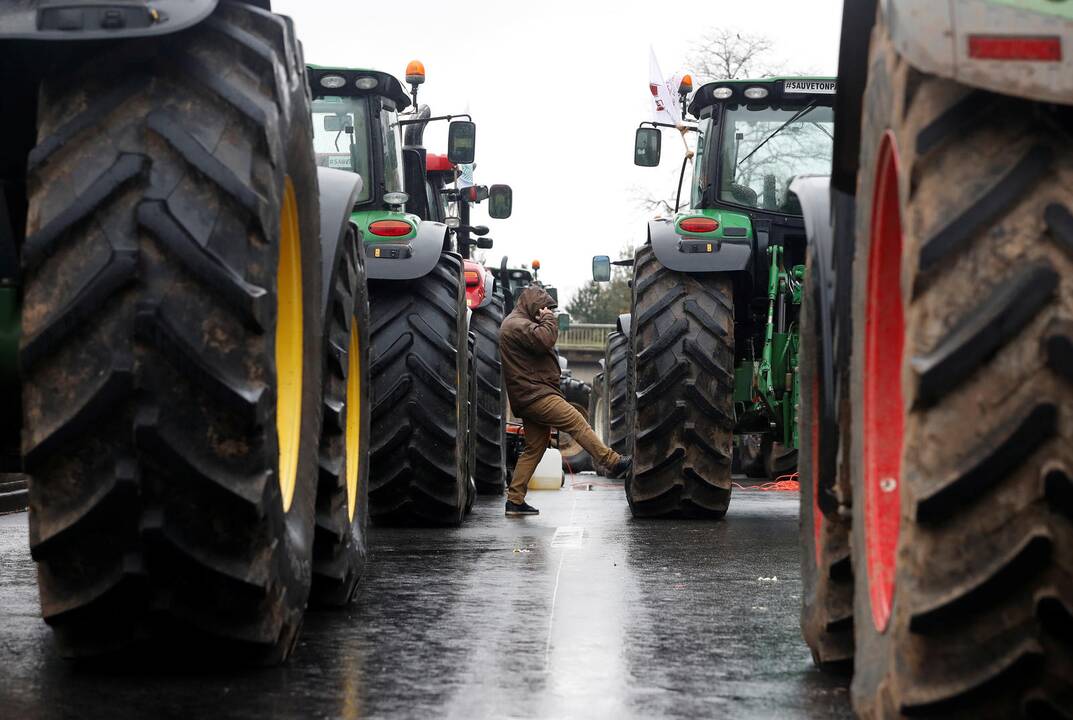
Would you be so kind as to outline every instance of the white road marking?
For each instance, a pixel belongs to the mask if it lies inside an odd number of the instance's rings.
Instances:
[[[580,547],[583,534],[583,528],[573,525],[578,495],[575,493],[572,506],[569,526],[558,527],[551,543],[552,547]],[[551,603],[546,641],[544,671],[547,672],[550,661],[550,652],[555,611],[561,572],[566,553],[562,551],[556,574]],[[567,545],[563,544],[557,545],[556,541],[560,539],[560,533],[565,530],[569,530],[572,534],[576,534],[576,545]]]

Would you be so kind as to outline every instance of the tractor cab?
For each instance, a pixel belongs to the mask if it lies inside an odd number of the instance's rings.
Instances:
[[[468,115],[433,118],[424,105],[415,112],[403,113],[416,102],[418,84],[424,83],[424,67],[415,61],[407,69],[407,80],[412,87],[409,96],[399,80],[389,74],[373,70],[308,66],[313,99],[312,107],[315,154],[317,165],[359,173],[365,182],[351,215],[368,245],[405,243],[416,237],[422,220],[444,221],[443,212],[432,208],[425,192],[425,151],[404,147],[404,131],[413,126],[421,127],[435,120],[450,120],[448,158],[453,164],[474,162],[475,127]],[[407,248],[381,248],[385,252],[403,259],[409,257]],[[376,258],[382,257],[374,246],[369,254]]]
[[[774,79],[721,81],[704,84],[693,96],[687,110],[699,122],[686,130],[697,133],[695,156],[684,159],[673,223],[689,251],[708,254],[715,250],[714,244],[752,242],[753,278],[760,283],[766,282],[767,263],[761,262],[769,246],[780,246],[785,254],[781,265],[791,267],[804,264],[805,233],[801,205],[789,188],[796,176],[829,175],[833,153],[835,78],[778,78]],[[661,141],[658,123],[646,123],[636,131],[635,162],[640,166],[658,165]],[[691,172],[691,183],[683,188],[687,172]]]

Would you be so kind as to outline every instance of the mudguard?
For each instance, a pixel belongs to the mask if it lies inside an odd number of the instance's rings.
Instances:
[[[620,314],[616,320],[617,330],[627,337],[629,337],[632,323],[632,316],[629,314]]]
[[[801,204],[809,247],[814,259],[812,269],[817,275],[819,310],[817,314],[824,365],[823,369],[824,390],[822,415],[826,419],[835,420],[835,386],[833,361],[834,355],[834,342],[832,330],[832,323],[835,292],[835,279],[833,269],[833,235],[831,221],[830,190],[830,177],[802,177],[795,178],[789,190],[796,194]]]
[[[219,0],[17,0],[0,4],[0,39],[8,39],[71,42],[161,36],[175,33],[200,23],[215,10]],[[248,0],[247,4],[270,10],[270,0]]]
[[[341,170],[318,167],[319,200],[320,204],[320,228],[323,278],[322,299],[322,310],[326,308],[331,287],[331,278],[332,266],[338,244],[343,241],[348,227],[351,223],[350,214],[362,189],[362,179],[358,174]]]
[[[400,245],[384,242],[366,243],[367,276],[371,279],[398,280],[408,280],[422,277],[431,272],[436,265],[444,248],[447,229],[446,224],[424,220],[419,226],[415,237],[406,242],[405,246],[409,248],[410,257],[375,257],[375,249],[380,248],[385,254],[393,248],[398,248]]]
[[[1066,3],[1029,0],[880,0],[895,49],[912,65],[919,70],[993,92],[1041,101],[1067,104],[1073,93],[1073,31],[1073,9]],[[1025,59],[984,59],[972,52],[971,38],[991,39],[1010,37],[1058,40],[1054,56]]]
[[[743,271],[747,269],[752,255],[752,244],[750,239],[734,240],[723,239],[711,241],[712,252],[686,252],[690,239],[678,235],[671,220],[660,218],[649,221],[649,240],[658,261],[669,269],[680,272],[698,273]],[[699,243],[703,242],[698,238],[692,242]]]

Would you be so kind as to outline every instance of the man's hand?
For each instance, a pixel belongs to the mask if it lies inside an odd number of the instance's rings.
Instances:
[[[538,322],[542,322],[547,319],[555,317],[555,312],[545,307],[540,310],[538,316]]]

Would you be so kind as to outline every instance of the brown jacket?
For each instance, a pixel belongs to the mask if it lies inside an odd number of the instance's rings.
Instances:
[[[513,413],[523,418],[525,409],[538,399],[551,395],[563,396],[560,387],[560,367],[557,354],[554,349],[558,334],[557,320],[553,315],[538,323],[537,318],[541,308],[554,307],[555,303],[543,289],[537,286],[531,286],[522,292],[513,311],[504,320],[500,328],[499,344],[505,384]]]

